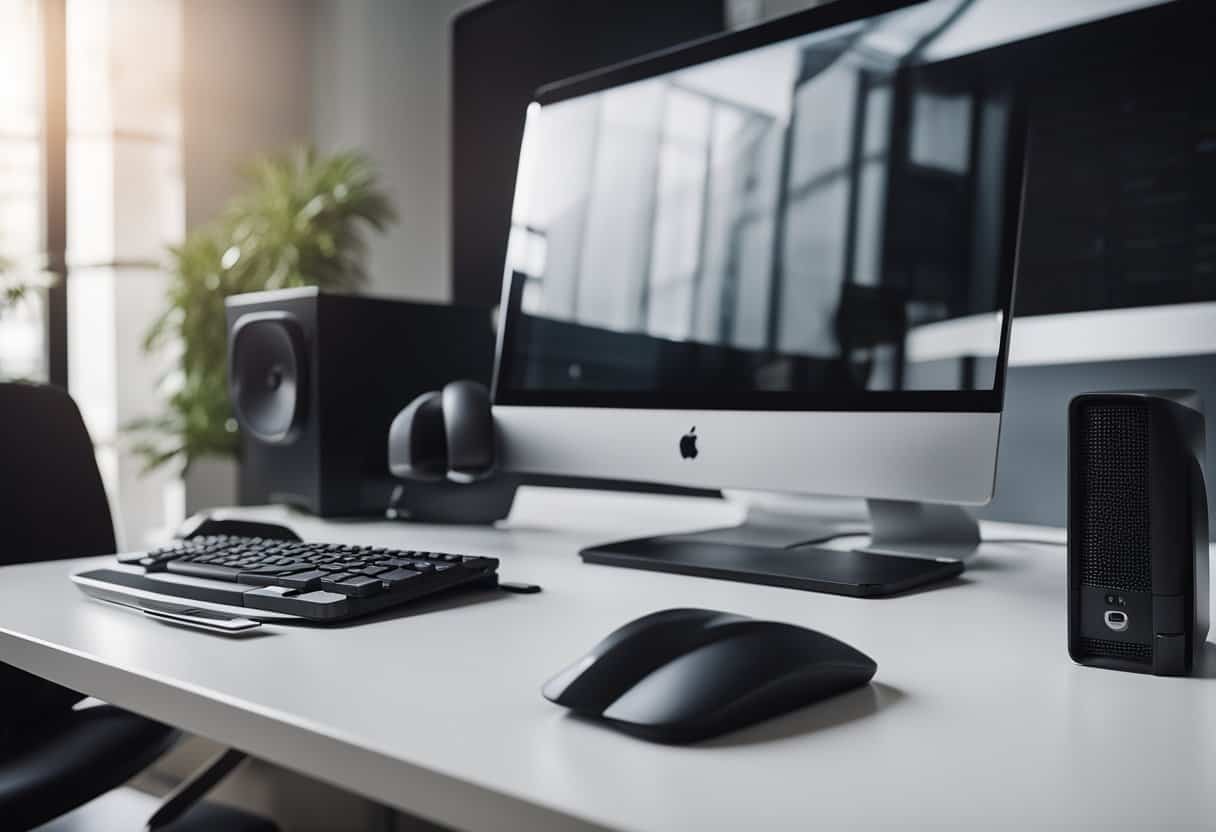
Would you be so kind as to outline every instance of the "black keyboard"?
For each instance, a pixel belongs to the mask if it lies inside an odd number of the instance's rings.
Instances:
[[[179,597],[291,614],[313,620],[334,620],[358,616],[426,597],[458,586],[479,583],[492,587],[497,581],[498,559],[458,554],[224,535],[210,535],[186,539],[149,552],[118,556],[121,563],[141,566],[150,577],[114,570],[94,570],[83,575],[94,579]],[[203,585],[155,580],[155,573],[168,573],[236,584],[232,590]]]

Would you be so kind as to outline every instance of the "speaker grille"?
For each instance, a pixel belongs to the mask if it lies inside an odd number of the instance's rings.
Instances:
[[[230,362],[230,391],[235,415],[240,426],[260,441],[270,444],[287,444],[295,438],[294,433],[302,421],[306,396],[307,364],[300,327],[294,320],[282,314],[255,313],[238,318],[233,328]]]
[[[1110,640],[1087,638],[1081,638],[1081,644],[1082,650],[1089,655],[1128,659],[1135,661],[1150,662],[1152,658],[1152,649],[1150,645],[1139,643],[1119,642]]]
[[[1151,591],[1151,573],[1149,473],[1150,414],[1146,407],[1095,405],[1088,406],[1083,414],[1082,466],[1084,481],[1080,516],[1082,521],[1080,562],[1082,584],[1131,591]]]

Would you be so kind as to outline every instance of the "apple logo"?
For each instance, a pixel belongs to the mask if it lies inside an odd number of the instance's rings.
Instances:
[[[685,459],[694,459],[698,456],[697,439],[695,432],[696,429],[694,425],[688,433],[682,436],[679,442],[679,449],[681,457]]]

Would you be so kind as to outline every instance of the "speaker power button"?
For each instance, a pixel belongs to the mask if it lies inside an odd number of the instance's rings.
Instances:
[[[1115,610],[1107,610],[1104,615],[1104,620],[1107,627],[1114,632],[1122,632],[1126,631],[1129,625],[1129,619],[1126,612]]]

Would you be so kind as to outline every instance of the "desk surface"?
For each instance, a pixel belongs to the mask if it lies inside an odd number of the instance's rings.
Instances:
[[[9,567],[0,572],[0,660],[446,825],[471,829],[607,827],[641,830],[700,829],[1054,826],[1213,828],[1216,804],[1216,662],[1207,662],[1205,678],[1171,679],[1082,668],[1069,661],[1065,645],[1065,557],[1061,547],[990,543],[956,586],[892,599],[869,601],[580,563],[579,546],[633,535],[707,527],[736,519],[733,506],[685,498],[536,490],[525,492],[507,528],[487,529],[321,521],[271,507],[241,513],[291,524],[307,539],[477,552],[500,557],[503,579],[542,583],[539,596],[484,593],[339,628],[265,626],[263,635],[239,641],[165,625],[85,599],[65,577],[90,560]],[[825,631],[873,655],[879,666],[874,686],[696,747],[658,747],[571,717],[539,695],[541,683],[613,629],[642,614],[673,606],[703,606],[792,622]]]

